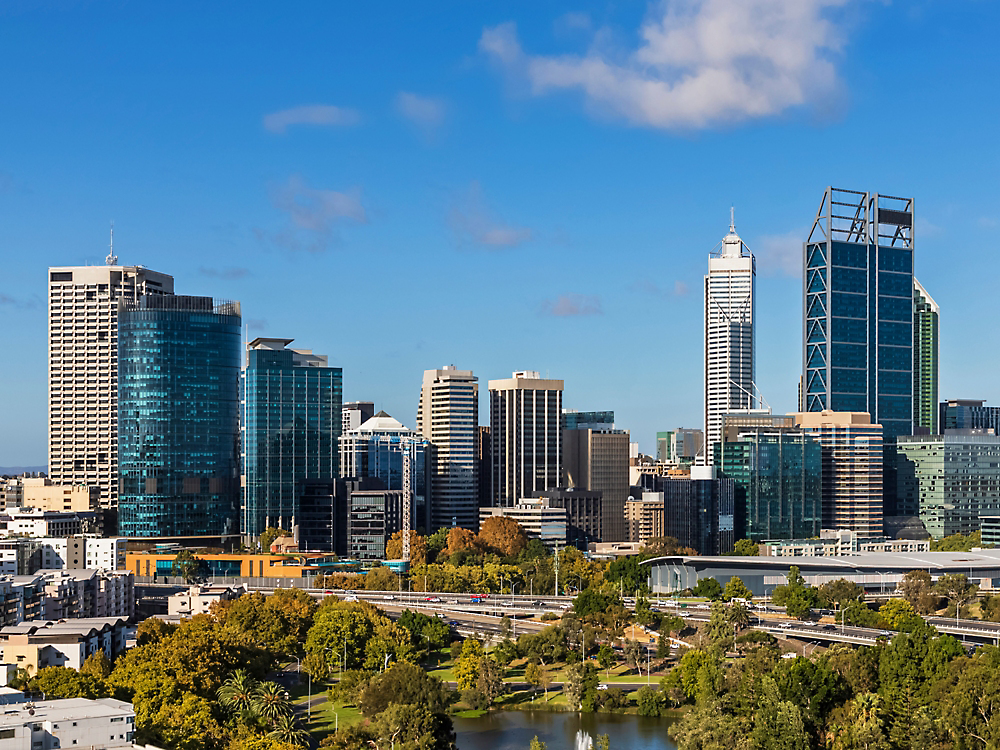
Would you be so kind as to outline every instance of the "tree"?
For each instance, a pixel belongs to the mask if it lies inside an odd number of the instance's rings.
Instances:
[[[32,691],[43,693],[49,698],[81,698],[94,699],[108,697],[110,691],[103,678],[97,677],[91,674],[79,672],[71,668],[59,666],[55,667],[43,667],[29,682],[29,686]]]
[[[959,573],[957,574],[945,574],[939,577],[935,589],[938,593],[949,601],[955,608],[955,618],[960,618],[965,605],[974,599],[979,587],[969,582],[965,574]]]
[[[749,539],[745,538],[736,541],[734,545],[733,554],[739,556],[759,556],[759,544]]]
[[[698,597],[703,597],[714,601],[722,597],[722,588],[718,581],[714,578],[709,577],[700,579],[692,590],[692,595]]]
[[[476,683],[485,654],[481,642],[474,638],[466,638],[463,644],[461,655],[457,661],[453,671],[459,689],[466,690],[474,688]]]
[[[611,595],[603,593],[595,589],[587,588],[582,591],[573,601],[573,611],[578,617],[583,618],[601,613],[605,613],[615,604],[621,603],[616,595]]]
[[[723,590],[722,597],[727,602],[735,598],[751,600],[753,596],[752,592],[748,589],[742,580],[737,576],[733,576],[726,584]]]
[[[790,566],[786,585],[778,586],[773,590],[772,601],[779,606],[785,606],[787,614],[798,619],[805,619],[810,613],[812,608],[817,607],[819,598],[816,590],[807,586],[797,566]]]
[[[529,746],[529,750],[547,750],[547,744],[539,740],[537,735],[531,739]]]
[[[442,527],[425,538],[427,562],[434,562],[442,551],[446,548],[448,539],[449,527]]]
[[[217,692],[219,703],[223,708],[237,716],[244,719],[256,715],[256,703],[258,683],[246,670],[236,670],[231,675],[222,685]]]
[[[377,565],[369,570],[365,576],[365,589],[371,591],[379,591],[396,590],[399,585],[399,578],[389,567],[382,565]]]
[[[536,691],[541,685],[541,668],[539,664],[530,661],[525,668],[525,681]]]
[[[442,553],[449,557],[463,551],[467,550],[478,554],[478,540],[475,533],[467,529],[459,527],[454,527],[448,530],[447,539],[447,544]]]
[[[182,577],[186,583],[192,583],[200,577],[200,573],[202,561],[193,554],[190,550],[182,549],[176,555],[172,564],[172,571],[175,576]]]
[[[992,622],[1000,622],[1000,595],[989,595],[984,597],[980,601],[980,609],[982,619]]]
[[[317,610],[317,603],[310,595],[298,588],[279,589],[267,597],[258,592],[249,593],[234,600],[213,604],[212,613],[216,620],[228,630],[262,645],[276,656],[291,657],[299,655]]]
[[[711,605],[708,627],[707,630],[710,641],[715,644],[733,636],[733,628],[729,621],[727,609],[726,605],[719,601],[713,601]]]
[[[668,556],[697,556],[697,551],[689,547],[682,546],[676,538],[672,537],[659,537],[647,540],[640,553],[643,559],[647,559]]]
[[[376,739],[374,744],[379,750],[393,748],[397,750],[455,750],[455,734],[451,718],[447,714],[433,712],[420,705],[393,703],[372,722],[371,727]],[[355,747],[371,747],[367,744]]]
[[[636,693],[636,700],[638,715],[648,717],[659,717],[661,712],[662,697],[660,692],[649,686],[642,686]]]
[[[505,692],[506,687],[503,681],[503,669],[494,659],[487,655],[480,661],[480,668],[474,688],[482,695],[487,706],[491,705],[495,700]]]
[[[427,563],[428,551],[426,539],[414,530],[410,530],[410,561],[412,565],[421,565]],[[403,553],[403,533],[401,530],[396,532],[387,540],[385,550],[385,558],[391,560],[402,559]]]
[[[967,552],[976,547],[982,547],[981,531],[976,531],[966,535],[956,534],[931,541],[931,551],[958,551]]]
[[[86,658],[79,671],[81,675],[88,675],[102,681],[112,674],[113,664],[102,649],[97,651]]]
[[[291,532],[281,528],[273,527],[267,527],[258,538],[259,549],[262,554],[268,554],[272,544],[278,537],[288,537],[292,536]]]
[[[882,626],[890,630],[910,632],[924,625],[924,620],[915,611],[912,605],[906,599],[889,599],[879,610],[879,619]]]
[[[609,670],[616,660],[615,650],[607,644],[601,644],[597,657],[598,663],[602,669]]]
[[[445,712],[452,699],[452,692],[438,679],[428,674],[424,669],[405,662],[396,662],[383,673],[373,677],[363,689],[357,706],[366,717],[372,717],[382,712],[392,703],[425,705],[432,713]]]
[[[626,639],[623,645],[623,654],[625,659],[626,665],[630,668],[638,671],[641,663],[643,649],[637,640],[630,639]]]
[[[898,586],[905,600],[909,602],[918,614],[930,614],[937,609],[938,598],[935,593],[930,572],[923,570],[914,570],[906,573],[903,577]]]
[[[825,607],[832,609],[841,609],[851,602],[864,600],[864,590],[861,586],[842,578],[819,585],[818,592],[819,599]]]
[[[479,546],[494,552],[503,557],[513,557],[518,555],[526,546],[528,538],[523,528],[514,519],[504,516],[492,516],[481,522],[478,537]]]
[[[292,715],[289,713],[280,716],[275,720],[269,733],[268,737],[280,742],[297,747],[309,747],[311,739],[310,734],[301,727]]]
[[[594,702],[598,680],[596,669],[592,663],[586,662],[579,662],[569,666],[566,670],[563,687],[563,692],[569,705],[572,710],[579,710],[592,711],[594,707]]]
[[[645,596],[649,591],[647,582],[649,570],[640,564],[643,558],[641,555],[630,555],[616,558],[609,566],[605,577],[607,581],[617,584],[620,589],[631,594],[637,591]]]
[[[260,683],[254,689],[252,698],[253,714],[257,715],[270,724],[274,724],[282,717],[292,715],[292,708],[286,697],[286,690],[276,683],[268,681]]]
[[[751,618],[749,609],[745,605],[738,603],[734,603],[727,606],[726,618],[729,624],[733,627],[735,632],[739,632],[749,627],[751,623]]]
[[[760,750],[809,750],[810,744],[809,736],[805,728],[801,712],[795,704],[786,700],[782,700],[774,680],[769,677],[763,677],[761,681],[761,694],[751,736],[753,747]]]

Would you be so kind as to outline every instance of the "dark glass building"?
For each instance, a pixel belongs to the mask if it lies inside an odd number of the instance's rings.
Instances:
[[[119,378],[118,417],[120,490],[119,499],[119,534],[132,537],[216,536],[239,533],[239,386],[241,319],[239,302],[215,302],[209,297],[171,296],[142,296],[120,302],[118,316],[118,356]]]
[[[822,456],[820,444],[801,430],[777,427],[748,427],[740,430],[737,440],[716,444],[716,461],[723,477],[734,479],[735,485],[734,522],[736,538],[748,538],[756,541],[818,537],[822,523]]]
[[[580,411],[563,409],[562,416],[562,428],[571,430],[582,429],[612,429],[614,425],[614,411]]]
[[[886,441],[913,433],[914,330],[913,200],[870,193],[828,188],[804,248],[804,356],[803,411],[868,412],[872,422],[883,424]]]
[[[307,503],[309,519],[304,512],[302,493],[306,490],[305,480],[336,480],[339,475],[338,442],[343,421],[342,404],[342,369],[328,366],[327,358],[307,350],[289,349],[292,339],[257,338],[248,344],[247,365],[242,378],[244,417],[244,462],[245,484],[241,531],[248,537],[257,537],[269,526],[293,531],[302,550],[332,551],[334,541],[324,530],[325,524],[315,525],[314,520],[327,517],[327,510],[317,505],[323,496],[311,488]]]
[[[985,400],[967,400],[953,399],[941,403],[939,407],[939,424],[942,434],[947,430],[993,430],[995,434],[1000,435],[1000,407],[992,406],[985,406]]]
[[[676,538],[684,545],[694,549],[701,555],[719,555],[731,552],[735,543],[736,487],[733,478],[719,477],[715,467],[700,467],[692,467],[691,478],[664,478],[661,485],[664,499],[664,535]]]

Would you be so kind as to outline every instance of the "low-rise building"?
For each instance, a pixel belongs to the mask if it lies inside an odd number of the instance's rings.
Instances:
[[[131,704],[108,698],[95,700],[74,698],[27,703],[4,706],[0,716],[0,746],[5,750],[49,750],[74,747],[89,750],[100,750],[118,748],[132,748],[135,729],[135,714]]]
[[[95,513],[84,513],[44,510],[26,507],[8,507],[0,513],[0,537],[65,537],[79,535],[97,526],[97,517]]]
[[[53,483],[51,479],[45,477],[31,478],[22,478],[21,503],[23,507],[56,512],[79,512],[83,513],[98,512],[100,508],[100,488],[96,486],[78,485],[58,485]]]
[[[864,537],[851,529],[821,530],[819,539],[781,540],[768,540],[759,545],[760,556],[810,557],[817,556],[844,556],[878,552],[897,554],[922,553],[930,551],[930,540],[896,539],[885,537]]]
[[[248,587],[244,584],[237,586],[192,586],[185,592],[179,592],[167,597],[168,617],[190,617],[200,614],[210,614],[212,605],[218,602],[233,600],[246,593]]]
[[[212,578],[254,577],[292,579],[308,579],[320,572],[322,563],[337,560],[335,554],[303,552],[285,555],[226,553],[208,553],[195,550],[194,554],[201,563],[203,575]],[[177,551],[127,551],[125,569],[136,576],[165,579],[175,576],[174,563]]]
[[[522,500],[519,504],[512,506],[496,506],[480,508],[480,524],[492,517],[507,517],[517,522],[524,530],[528,537],[538,539],[551,549],[567,546],[567,510],[562,507],[553,507],[547,498],[531,498]]]
[[[33,620],[0,628],[0,657],[6,663],[10,663],[34,676],[41,669],[53,666],[64,666],[79,670],[88,657],[101,651],[112,661],[125,650],[127,618],[84,618],[69,620]]]

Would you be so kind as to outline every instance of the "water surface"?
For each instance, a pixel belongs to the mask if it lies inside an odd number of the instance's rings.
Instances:
[[[478,718],[454,718],[458,750],[528,750],[531,739],[536,735],[547,744],[548,750],[575,750],[576,731],[583,729],[593,737],[603,733],[609,735],[612,750],[676,750],[676,745],[667,737],[667,731],[673,720],[661,718],[656,719],[623,714],[520,711],[492,712]]]

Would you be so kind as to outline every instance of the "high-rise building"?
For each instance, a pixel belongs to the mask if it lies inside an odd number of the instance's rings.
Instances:
[[[603,538],[603,524],[602,493],[583,490],[561,488],[543,491],[538,497],[547,501],[549,507],[566,509],[566,543],[585,552],[591,542],[601,542]]]
[[[709,257],[709,272],[704,281],[705,369],[704,407],[705,411],[706,464],[712,465],[714,445],[720,439],[723,415],[733,410],[752,409],[756,401],[754,375],[755,259],[737,233],[732,219],[730,231]]]
[[[796,425],[816,440],[821,445],[822,459],[822,514],[823,528],[855,531],[862,538],[880,537],[883,533],[883,444],[882,425],[872,424],[868,413],[821,411],[794,414]]]
[[[256,338],[248,344],[246,367],[242,375],[244,486],[241,533],[250,538],[258,537],[268,527],[282,528],[292,532],[302,549],[332,551],[333,539],[316,538],[312,529],[303,528],[301,493],[305,479],[332,480],[339,476],[338,442],[342,423],[342,368],[329,366],[327,356],[313,354],[311,350],[288,348],[294,339]],[[318,512],[315,503],[320,494],[310,497],[311,514]]]
[[[48,305],[49,361],[49,430],[48,453],[49,475],[55,485],[83,485],[100,487],[100,504],[106,508],[116,507],[119,492],[118,443],[118,329],[119,317],[118,304],[121,299],[135,300],[143,295],[173,295],[173,277],[138,266],[118,266],[116,256],[109,255],[106,266],[53,267],[49,269]]]
[[[478,429],[478,380],[472,371],[457,370],[453,364],[440,369],[424,371],[416,421],[416,430],[433,443],[436,449],[435,469],[432,480],[432,495],[434,499],[430,510],[431,520],[429,529],[457,526],[473,530],[478,529],[478,461],[477,451]]]
[[[1000,407],[992,406],[985,406],[985,400],[952,399],[939,404],[939,423],[940,432],[944,433],[950,430],[993,430],[993,434],[1000,434]]]
[[[341,434],[359,427],[374,415],[374,402],[362,401],[343,403],[342,412],[342,425]]]
[[[579,490],[602,493],[602,542],[629,541],[629,530],[625,515],[625,504],[629,494],[629,433],[623,430],[567,429],[563,431],[563,466],[565,474],[565,486]]]
[[[657,443],[656,460],[661,463],[668,464],[691,463],[704,451],[704,432],[699,429],[678,428],[671,431],[657,432],[656,437]]]
[[[917,514],[932,537],[939,538],[957,533],[966,534],[980,530],[982,517],[991,517],[1000,514],[1000,436],[972,430],[938,435],[904,436],[897,437],[898,457],[898,479],[900,503],[904,512]]]
[[[119,532],[125,537],[165,537],[234,535],[239,533],[240,476],[238,451],[241,317],[239,302],[217,302],[208,297],[168,296],[121,299],[118,316],[119,413],[118,424],[120,489],[119,502]]]
[[[492,505],[492,491],[491,478],[492,467],[490,426],[479,426],[477,430],[477,489],[478,495],[477,502],[480,507],[486,507]]]
[[[939,320],[940,308],[915,277],[914,279],[913,302],[913,356],[913,400],[914,409],[913,422],[914,430],[921,428],[932,434],[939,434],[938,418]]]
[[[412,528],[430,529],[430,509],[433,505],[432,482],[435,453],[434,445],[419,433],[406,427],[382,410],[359,427],[342,435],[340,441],[340,464],[342,476],[349,479],[375,478],[381,480],[388,491],[399,491],[403,489],[404,453],[410,455],[410,485],[412,496],[411,508],[413,516]]]
[[[863,192],[828,188],[804,246],[804,411],[866,412],[883,427],[887,443],[899,435],[912,435],[914,411],[914,358],[913,200]]]
[[[563,423],[563,429],[613,429],[615,419],[613,411],[583,411],[563,409],[562,415]]]
[[[386,558],[386,546],[391,536],[403,528],[404,509],[403,494],[402,490],[372,489],[354,489],[347,494],[348,512],[348,537],[349,557],[358,560],[381,560]]]
[[[721,443],[721,455],[716,454],[716,462],[722,477],[735,480],[734,525],[736,538],[747,538],[757,541],[818,537],[822,523],[822,457],[820,444],[802,430],[793,427],[760,425],[739,428],[735,439]]]
[[[736,514],[736,487],[734,479],[721,476],[716,466],[693,466],[689,477],[667,477],[662,480],[664,515],[663,535],[678,539],[681,545],[693,548],[700,555],[719,555],[731,552],[737,539],[735,526]]]
[[[562,477],[562,402],[563,380],[542,379],[537,371],[517,371],[509,379],[489,380],[491,415],[492,504],[498,506],[513,505],[542,491],[559,487]]]

